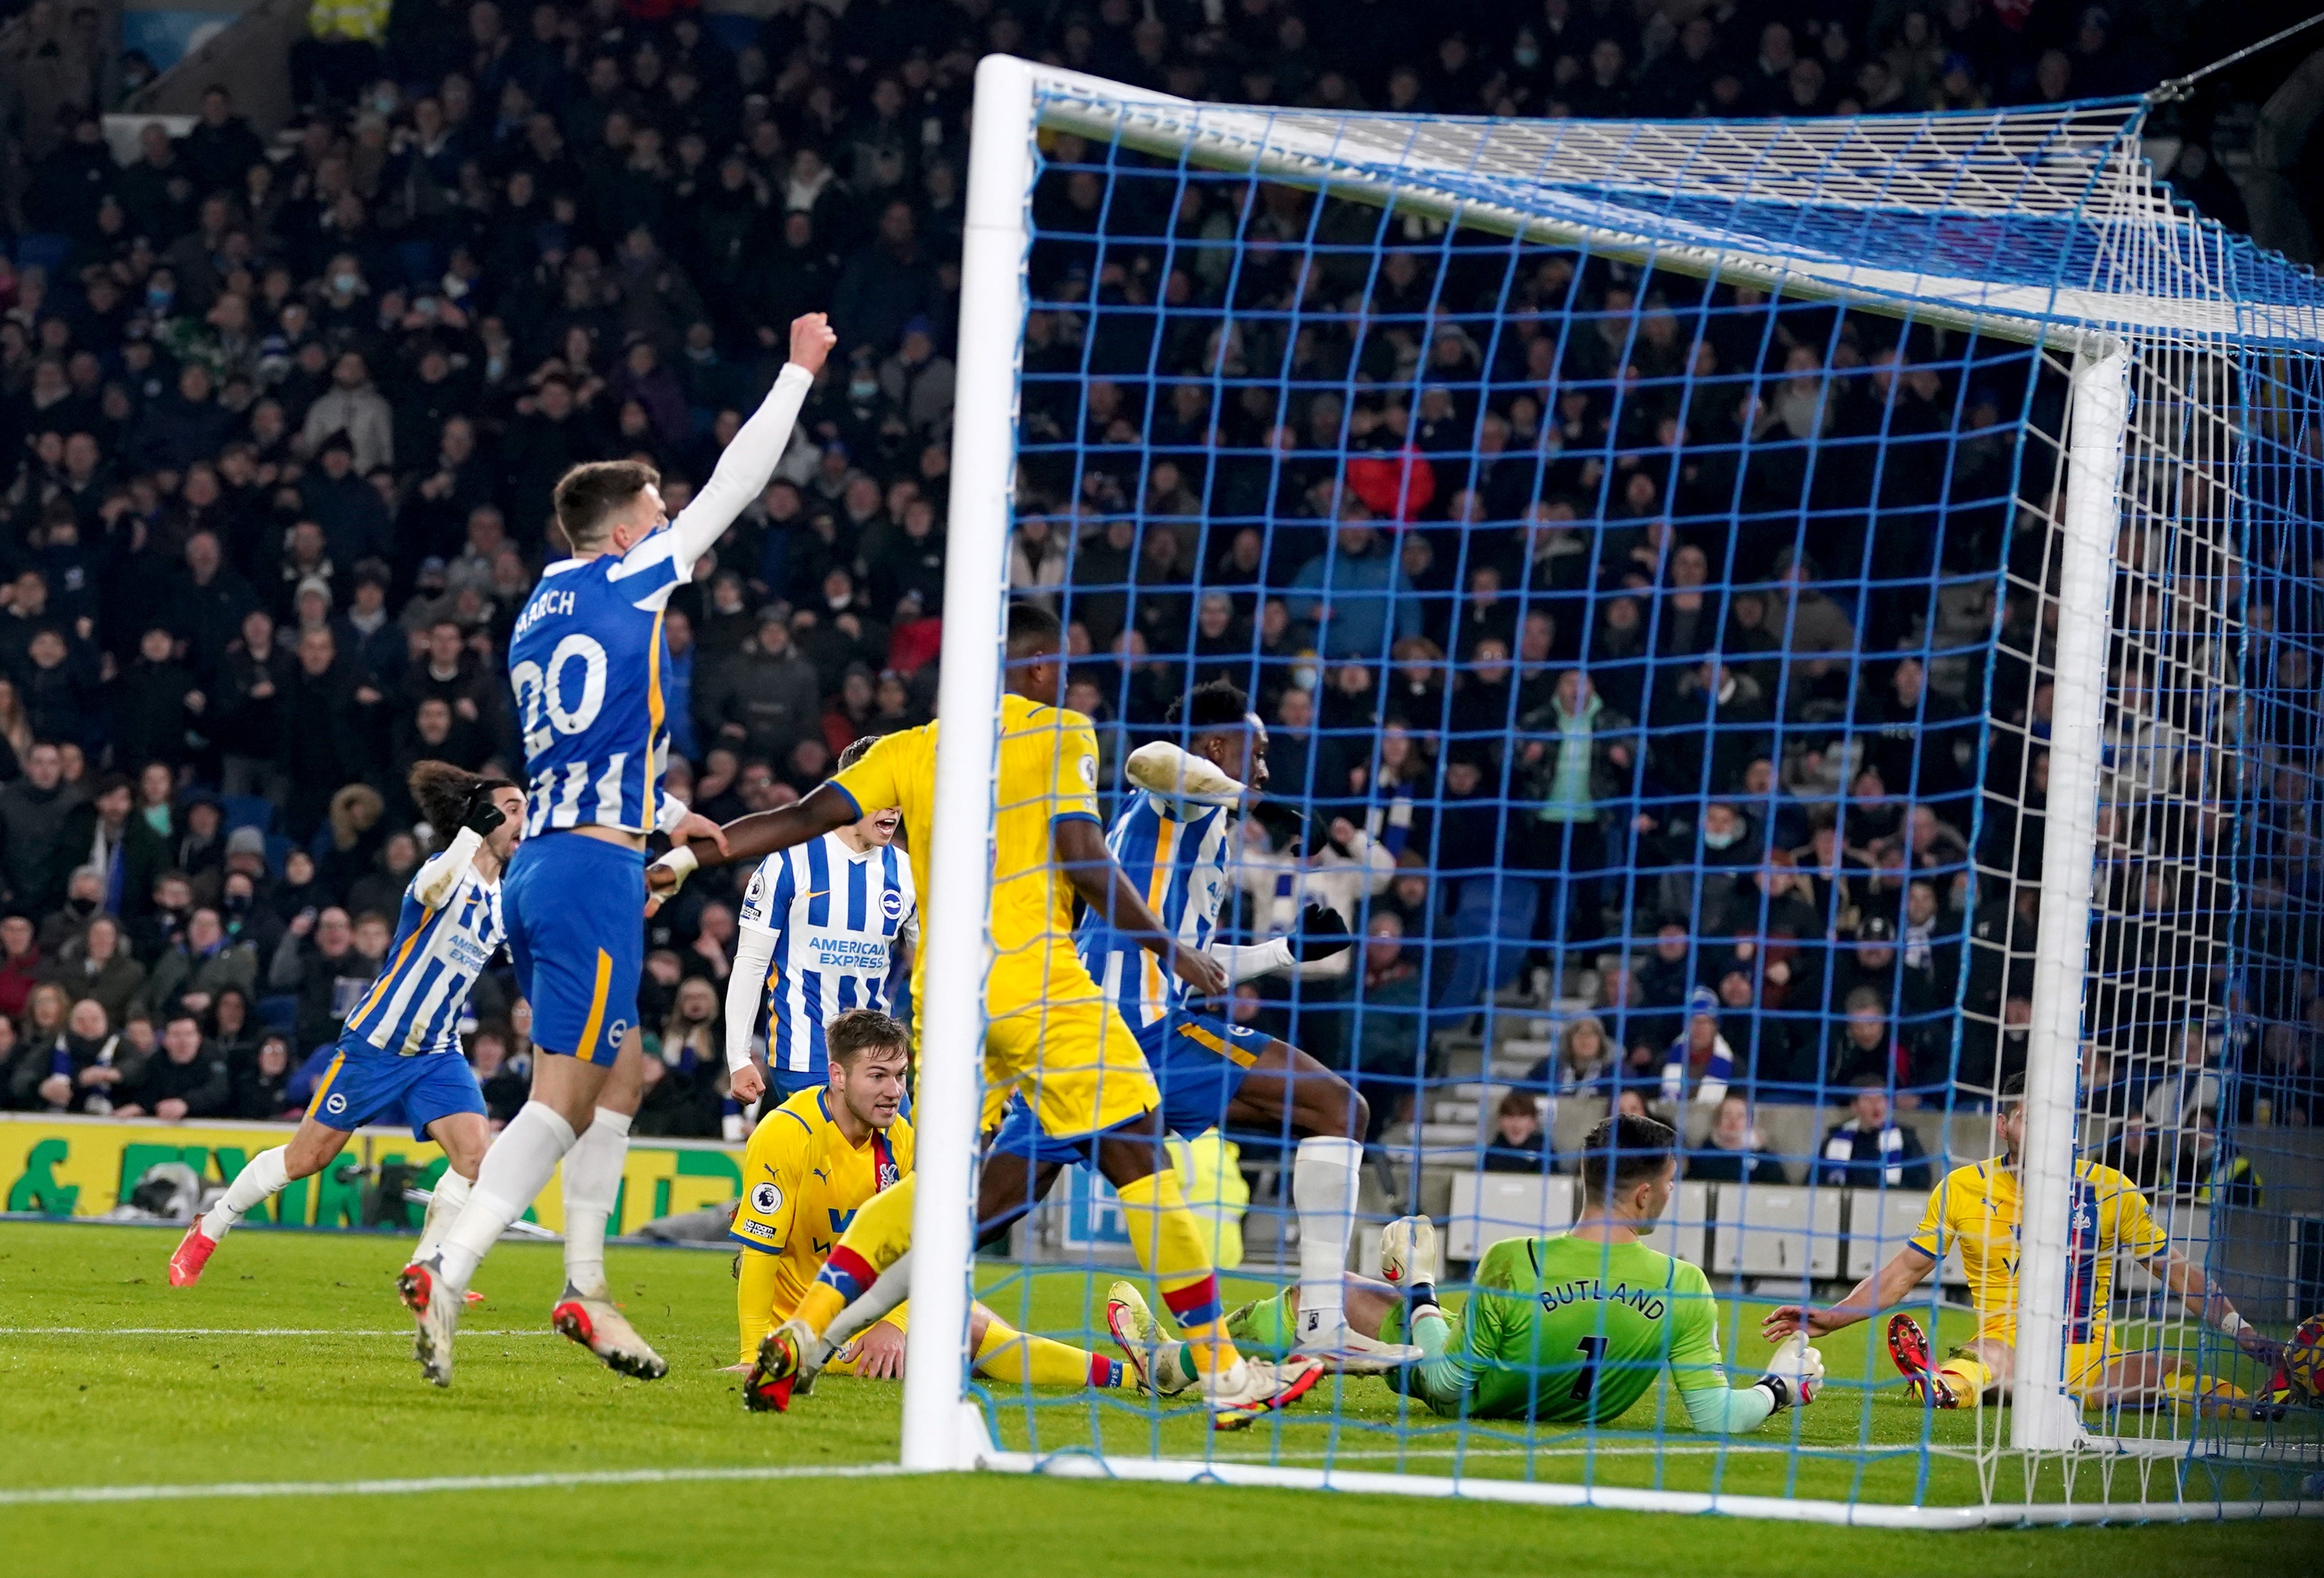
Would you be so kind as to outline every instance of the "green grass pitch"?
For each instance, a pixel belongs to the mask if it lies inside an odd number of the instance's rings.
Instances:
[[[605,1372],[544,1327],[561,1275],[554,1248],[513,1242],[498,1249],[478,1279],[489,1300],[467,1315],[455,1388],[441,1393],[420,1383],[390,1284],[401,1238],[244,1230],[219,1252],[199,1288],[171,1290],[162,1274],[174,1231],[0,1223],[0,1549],[23,1573],[345,1573],[394,1565],[481,1573],[735,1570],[815,1573],[1347,1573],[1392,1564],[1469,1571],[1786,1573],[1812,1570],[1907,1574],[2315,1573],[2324,1540],[2313,1522],[1932,1535],[1298,1491],[1047,1481],[1003,1475],[770,1479],[450,1491],[25,1503],[21,1492],[82,1487],[376,1480],[676,1468],[821,1467],[893,1462],[898,1388],[834,1379],[783,1417],[746,1415],[724,1365],[733,1359],[733,1288],[724,1255],[616,1247],[610,1261],[617,1295],[673,1366],[666,1380],[644,1386]],[[1673,1458],[1658,1473],[1646,1453],[1582,1460],[1568,1440],[1475,1435],[1463,1471],[1812,1495],[1844,1495],[1861,1457],[1750,1453]],[[1222,1454],[1380,1470],[1396,1466],[1397,1401],[1370,1380],[1346,1384],[1336,1432],[1324,1407],[1301,1409],[1280,1427],[1219,1440]],[[1049,1394],[1004,1399],[998,1411],[1009,1444],[1084,1445],[1097,1428],[1117,1450],[1200,1453],[1200,1423]],[[1800,1417],[1806,1445],[1908,1444],[1924,1422],[1887,1388]],[[1061,1333],[1086,1324],[1093,1278],[995,1270],[987,1297],[1010,1315]],[[1449,1439],[1406,1435],[1410,1468],[1445,1472]],[[1877,1495],[1916,1457],[1862,1480]],[[1653,1426],[1653,1397],[1623,1426]],[[1751,1338],[1733,1356],[1739,1368],[1758,1356]]]

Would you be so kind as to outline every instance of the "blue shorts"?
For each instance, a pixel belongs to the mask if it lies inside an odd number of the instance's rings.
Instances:
[[[429,1140],[428,1126],[439,1119],[468,1112],[483,1116],[488,1112],[472,1068],[456,1052],[399,1056],[360,1043],[351,1047],[342,1043],[315,1089],[307,1113],[326,1127],[344,1133],[390,1117],[408,1125],[416,1140]]]
[[[638,1020],[637,992],[643,956],[644,856],[641,852],[568,831],[526,838],[519,844],[501,886],[503,916],[518,984],[533,1012],[532,1042],[541,1051],[568,1054],[604,1066],[613,1063],[622,1039]]]
[[[1165,1126],[1168,1131],[1189,1139],[1223,1123],[1225,1114],[1257,1057],[1272,1038],[1267,1032],[1208,1015],[1179,1011],[1155,1021],[1134,1026],[1134,1033],[1160,1090]],[[1025,1157],[1036,1162],[1086,1162],[1092,1137],[1061,1140],[1046,1135],[1022,1098],[1013,1098],[990,1149],[998,1153]]]
[[[770,1094],[763,1100],[762,1110],[768,1112],[801,1091],[823,1088],[828,1084],[826,1058],[819,1056],[811,1058],[809,1069],[798,1070],[770,1063],[768,1071]]]

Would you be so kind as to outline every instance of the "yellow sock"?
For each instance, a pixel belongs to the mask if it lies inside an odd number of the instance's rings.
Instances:
[[[1196,1368],[1207,1374],[1231,1367],[1240,1358],[1225,1330],[1224,1314],[1210,1255],[1208,1236],[1185,1204],[1175,1170],[1167,1167],[1148,1177],[1117,1189],[1132,1245],[1142,1267],[1156,1279],[1166,1305],[1180,1325]]]
[[[739,1251],[737,1272],[738,1289],[737,1303],[741,1341],[741,1361],[747,1363],[754,1361],[760,1342],[775,1324],[774,1301],[779,1281],[780,1261],[779,1256],[746,1248]]]
[[[800,1302],[794,1315],[819,1334],[825,1331],[846,1306],[870,1288],[880,1274],[894,1265],[909,1248],[917,1176],[908,1176],[893,1187],[877,1193],[861,1207]]]
[[[1996,1378],[1990,1368],[1975,1357],[1956,1354],[1948,1358],[1937,1372],[1951,1385],[1958,1405],[1966,1407],[1979,1407],[1984,1391],[1996,1384]]]
[[[990,1380],[1013,1383],[1070,1387],[1118,1388],[1122,1385],[1122,1363],[1037,1334],[1020,1333],[996,1316],[989,1316],[983,1336],[972,1360],[974,1370]]]

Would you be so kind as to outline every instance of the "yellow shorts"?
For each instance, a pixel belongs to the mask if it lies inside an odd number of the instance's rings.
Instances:
[[[1111,1127],[1160,1105],[1158,1088],[1130,1027],[1075,959],[1021,960],[997,959],[987,984],[984,1129],[996,1127],[1010,1092],[1021,1093],[1045,1133],[1056,1138],[1076,1137]]]
[[[857,1343],[852,1340],[834,1353],[823,1370],[825,1374],[852,1377],[856,1373]],[[892,1311],[875,1324],[891,1326],[899,1333],[908,1330],[908,1304]]]
[[[2091,1327],[2092,1340],[2066,1345],[2064,1372],[2066,1390],[2078,1396],[2102,1385],[2105,1367],[2125,1353],[2112,1345],[2110,1327],[2100,1323]],[[1982,1321],[1976,1334],[1978,1339],[2015,1345],[2016,1328],[2015,1315],[2006,1317]],[[2005,1388],[2010,1383],[2008,1376],[1997,1378]]]

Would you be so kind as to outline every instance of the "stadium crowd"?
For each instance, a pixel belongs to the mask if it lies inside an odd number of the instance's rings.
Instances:
[[[549,484],[574,461],[633,453],[660,466],[673,513],[778,369],[790,318],[825,309],[843,337],[776,481],[669,604],[671,789],[722,819],[808,791],[849,742],[927,718],[939,637],[969,81],[983,50],[1027,53],[1195,98],[1513,115],[1820,115],[2043,102],[2147,87],[2170,56],[2099,7],[1838,5],[1431,6],[1381,0],[1011,5],[983,0],[777,1],[747,36],[669,3],[338,5],[291,59],[303,115],[270,147],[216,90],[183,137],[152,127],[117,165],[95,115],[106,71],[75,51],[12,123],[23,165],[0,309],[0,1101],[18,1109],[265,1118],[296,1113],[341,1022],[375,973],[425,836],[402,783],[412,761],[519,762],[504,664],[511,623],[548,558]],[[1887,1107],[1978,1100],[2016,1066],[2027,1030],[2045,768],[2047,481],[2011,496],[2016,422],[2056,433],[2061,388],[2019,349],[1380,217],[1375,209],[1148,163],[1104,184],[1076,139],[1054,137],[1038,198],[1014,588],[1065,614],[1077,661],[1067,702],[1098,720],[1113,771],[1193,681],[1231,678],[1269,725],[1275,809],[1250,827],[1240,924],[1268,931],[1292,876],[1365,935],[1348,980],[1240,993],[1235,1009],[1359,1075],[1384,1122],[1434,1074],[1430,1038],[1497,1001],[1586,998],[1531,1085],[1718,1108],[1714,1145],[1749,1157],[1748,1101],[1852,1100],[1883,1167]],[[2110,720],[2108,907],[2129,916],[2089,1073],[2131,1126],[2324,1115],[2317,844],[2316,677],[2292,646],[2273,664],[2269,782],[2250,787],[2282,858],[2200,854],[2254,899],[2253,968],[2228,975],[2213,890],[2181,891],[2138,806],[2144,787],[2208,771],[2186,706]],[[707,879],[651,921],[644,1018],[658,1056],[639,1133],[717,1133],[733,899]],[[470,1050],[497,1118],[524,1099],[526,1007],[488,977]],[[2184,195],[2232,225],[2236,189],[2217,167]],[[2274,628],[2315,639],[2318,609],[2276,607]],[[1542,1143],[1513,1106],[1496,1152]],[[70,23],[36,0],[26,24],[64,37]]]

